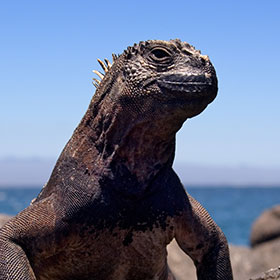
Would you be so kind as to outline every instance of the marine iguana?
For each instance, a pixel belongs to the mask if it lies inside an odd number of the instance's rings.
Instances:
[[[95,72],[102,78],[101,82],[95,80],[97,89],[83,118],[62,152],[46,185],[32,204],[9,221],[0,231],[0,280],[7,280],[63,280],[153,280],[174,279],[168,268],[166,258],[167,254],[166,247],[174,237],[182,250],[192,258],[197,269],[198,280],[232,279],[232,275],[227,242],[223,233],[200,204],[186,193],[179,179],[172,168],[175,148],[175,135],[186,119],[198,115],[217,95],[217,80],[214,68],[207,56],[203,56],[192,46],[177,39],[169,41],[152,40],[139,43],[125,50],[123,54],[113,57],[113,64],[100,62],[106,73],[104,77],[100,72]]]

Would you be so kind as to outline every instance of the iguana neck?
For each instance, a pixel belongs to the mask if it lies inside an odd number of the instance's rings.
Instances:
[[[137,181],[142,184],[153,176],[165,165],[172,165],[175,147],[175,133],[168,133],[168,125],[163,122],[151,120],[135,120],[129,113],[115,112],[122,110],[116,106],[114,113],[109,113],[101,112],[93,119],[87,114],[75,132],[68,146],[64,152],[78,161],[83,163],[89,171],[101,176],[127,177],[129,172],[133,176],[137,176]],[[166,130],[161,129],[165,126]]]
[[[179,128],[172,122],[165,120],[144,118],[140,119],[134,114],[122,106],[120,102],[112,106],[111,100],[107,99],[99,103],[98,114],[94,115],[93,107],[97,107],[93,102],[65,148],[61,156],[73,160],[79,164],[81,168],[87,170],[87,173],[107,184],[114,180],[114,185],[117,180],[124,192],[129,192],[133,190],[128,185],[134,185],[133,191],[136,193],[143,191],[162,168],[172,165],[174,157],[175,145],[175,133]]]

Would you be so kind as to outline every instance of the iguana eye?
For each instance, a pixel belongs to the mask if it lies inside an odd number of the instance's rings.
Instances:
[[[171,54],[166,50],[162,48],[157,47],[157,48],[152,49],[150,53],[150,57],[153,61],[158,62],[169,62],[171,59]]]

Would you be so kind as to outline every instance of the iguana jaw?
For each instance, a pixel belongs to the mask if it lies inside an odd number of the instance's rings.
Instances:
[[[186,113],[186,117],[191,117],[203,111],[206,106],[214,100],[217,94],[217,81],[216,76],[206,73],[205,74],[195,75],[186,75],[178,74],[164,75],[158,80],[158,84],[162,92],[169,98],[170,102],[174,102],[178,106],[185,109]]]
[[[176,92],[183,94],[188,98],[194,98],[197,96],[206,96],[210,95],[214,97],[216,96],[217,87],[216,84],[217,84],[215,80],[210,77],[212,76],[208,74],[196,75],[170,74],[172,75],[165,75],[161,77],[158,81],[160,88],[170,91],[171,93]]]

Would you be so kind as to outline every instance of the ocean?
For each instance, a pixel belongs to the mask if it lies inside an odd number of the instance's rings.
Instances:
[[[206,208],[215,221],[222,229],[230,243],[237,245],[249,245],[249,238],[252,224],[257,217],[266,209],[280,203],[280,187],[262,187],[203,187],[187,187],[187,191]],[[0,188],[0,213],[14,215],[29,205],[31,200],[37,196],[40,191],[40,188],[20,187],[22,188]]]

